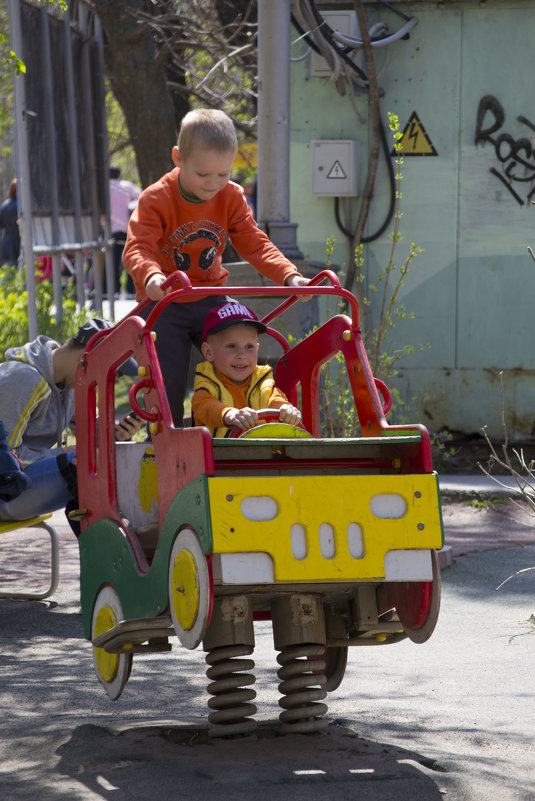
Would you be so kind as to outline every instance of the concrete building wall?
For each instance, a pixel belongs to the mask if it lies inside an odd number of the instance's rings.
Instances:
[[[472,433],[486,425],[492,435],[500,436],[500,370],[504,378],[506,412],[510,437],[531,437],[535,423],[535,349],[532,342],[535,267],[526,247],[534,242],[535,194],[535,94],[533,90],[535,0],[467,0],[441,3],[413,2],[394,4],[408,16],[417,15],[418,21],[407,39],[391,44],[386,65],[386,49],[376,50],[375,61],[382,90],[381,117],[387,126],[387,112],[395,113],[403,130],[415,112],[436,155],[405,156],[402,171],[402,240],[396,248],[396,264],[402,264],[412,241],[425,250],[411,263],[400,300],[415,317],[396,324],[390,348],[411,344],[428,346],[402,361],[397,385],[422,421],[435,431],[443,427]],[[311,141],[321,139],[358,139],[361,144],[361,188],[366,178],[371,118],[365,94],[355,97],[356,111],[348,96],[341,97],[330,79],[310,76],[310,57],[291,64],[290,217],[298,226],[298,244],[307,259],[324,261],[328,236],[336,237],[332,261],[347,270],[349,242],[336,226],[333,199],[312,196]],[[368,283],[373,285],[389,260],[393,220],[380,238],[365,246],[365,271]],[[385,159],[382,153],[366,234],[380,228],[388,209],[390,193]],[[371,1],[364,6],[370,23],[382,20],[394,32],[403,22],[383,5]],[[363,328],[370,330],[377,320],[376,302],[363,316]],[[349,202],[353,229],[361,201],[356,197]],[[292,47],[293,58],[304,53],[306,47],[302,41]],[[352,8],[352,3],[329,4],[328,8]],[[340,200],[341,215],[345,223],[346,201]]]

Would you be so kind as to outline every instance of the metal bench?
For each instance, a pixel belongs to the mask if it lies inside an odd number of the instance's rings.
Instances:
[[[42,529],[49,534],[51,542],[51,556],[50,583],[48,588],[42,591],[36,590],[12,590],[10,589],[0,590],[0,598],[11,599],[42,600],[52,595],[57,588],[59,580],[59,538],[57,533],[53,526],[46,522],[52,515],[46,514],[32,519],[21,521],[4,522],[0,523],[0,535],[12,531],[20,529]]]

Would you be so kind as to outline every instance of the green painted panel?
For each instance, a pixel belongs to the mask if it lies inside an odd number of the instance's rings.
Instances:
[[[535,163],[531,151],[534,133],[530,126],[517,118],[523,116],[535,126],[535,106],[530,82],[522,78],[528,65],[533,65],[533,43],[528,31],[535,27],[535,6],[515,8],[510,4],[506,7],[488,9],[483,19],[475,8],[464,13],[461,151],[461,168],[459,180],[459,249],[458,368],[535,369],[535,354],[527,333],[531,327],[535,289],[535,267],[526,250],[535,221],[533,209],[528,204],[528,194],[534,189]],[[489,129],[494,121],[499,129],[487,135],[496,141],[474,146],[480,101],[485,97],[494,99],[485,104],[486,111],[480,123],[480,129]],[[517,146],[521,148],[517,154],[533,168],[515,163],[514,152]],[[497,115],[501,112],[505,118],[500,124]]]
[[[402,168],[402,241],[396,249],[395,262],[402,265],[412,240],[425,250],[413,263],[401,294],[406,310],[416,316],[404,328],[408,329],[403,343],[430,345],[423,353],[410,357],[415,365],[452,365],[455,361],[455,319],[452,314],[456,300],[457,166],[459,71],[451,67],[459,64],[461,13],[436,10],[418,13],[419,23],[412,31],[409,40],[395,43],[390,49],[389,62],[379,80],[385,95],[381,101],[382,116],[386,120],[388,111],[396,113],[403,128],[415,110],[440,156],[407,157]],[[337,118],[341,138],[359,138],[363,144],[362,184],[365,180],[369,113],[366,97],[355,99],[364,124],[359,121],[348,99],[340,98],[331,83],[326,94],[326,79],[306,79],[306,66],[301,62],[292,69],[292,172],[291,217],[299,224],[298,237],[300,247],[314,258],[324,258],[326,237],[334,234],[336,243],[332,261],[347,270],[350,243],[336,227],[334,216],[334,201],[329,198],[315,198],[310,195],[311,173],[310,147],[303,140],[303,125],[294,131],[294,119],[311,119],[309,139],[334,137],[331,116]],[[390,256],[392,221],[380,239],[365,247],[365,268],[369,285],[375,285]],[[390,188],[384,159],[382,155],[367,231],[368,235],[382,226],[390,201]],[[376,325],[380,300],[375,297],[370,311],[363,315],[363,326],[370,331]],[[354,228],[360,204],[356,199],[352,203],[351,216]],[[435,75],[440,75],[440,92],[436,88]],[[377,64],[382,65],[384,55],[377,55]]]
[[[535,266],[529,257],[500,253],[486,258],[463,258],[460,263],[460,283],[458,323],[459,329],[459,356],[457,366],[461,368],[504,369],[535,369],[535,355],[530,334],[533,318],[533,299],[535,295]]]
[[[531,81],[535,22],[534,0],[494,0],[484,3],[466,1],[451,4],[419,3],[409,11],[419,18],[408,39],[390,47],[389,60],[382,71],[384,53],[376,53],[383,119],[389,110],[397,114],[403,128],[415,111],[439,155],[405,158],[403,165],[401,243],[396,252],[396,264],[401,264],[412,240],[425,250],[411,265],[399,298],[415,318],[395,326],[389,347],[429,343],[429,348],[403,362],[403,395],[430,390],[422,376],[433,375],[432,387],[439,397],[428,420],[462,430],[477,430],[495,415],[495,400],[489,390],[497,371],[505,368],[511,387],[507,395],[512,404],[511,421],[520,436],[532,432],[526,416],[535,357],[529,335],[535,289],[535,267],[525,247],[535,244],[535,210],[526,200],[535,186],[535,108]],[[310,140],[325,138],[356,138],[362,141],[362,186],[365,179],[369,128],[369,110],[365,96],[356,96],[357,116],[348,97],[342,99],[327,79],[309,78],[307,60],[292,65],[291,220],[298,223],[298,243],[309,259],[324,259],[326,238],[334,234],[336,241],[332,262],[345,270],[351,257],[348,241],[335,225],[333,199],[312,197]],[[474,144],[480,99],[491,95],[505,116],[494,137],[504,134],[500,143]],[[375,283],[390,256],[392,223],[383,236],[365,247],[367,286]],[[376,230],[383,221],[389,194],[386,168],[381,161],[366,234]],[[385,20],[391,32],[399,25],[392,13],[378,4],[365,5],[370,21]],[[365,332],[377,324],[379,303],[375,296],[369,309],[361,313]],[[348,217],[344,201],[339,202],[344,221],[354,228],[361,201],[353,199]],[[488,110],[481,127],[489,127],[494,111]],[[459,409],[452,398],[466,397]]]
[[[137,567],[131,547],[116,523],[109,519],[100,520],[81,534],[79,539],[80,549],[82,611],[85,637],[90,638],[94,602],[100,589],[107,584],[111,585],[119,595],[125,619],[159,616],[168,606],[168,578],[170,554],[176,534],[185,526],[189,526],[197,533],[205,554],[211,552],[212,538],[206,476],[201,475],[184,487],[172,501],[163,524],[155,553],[148,571],[143,574]]]
[[[447,427],[455,431],[480,433],[485,426],[490,436],[498,441],[503,439],[503,432],[501,415],[502,399],[500,380],[500,371],[468,369],[447,370],[419,369],[408,370],[404,369],[392,384],[399,387],[405,401],[410,405],[410,419],[423,421],[433,432]],[[535,385],[535,371],[503,370],[505,420],[510,440],[535,436],[535,425],[533,409],[533,389]]]

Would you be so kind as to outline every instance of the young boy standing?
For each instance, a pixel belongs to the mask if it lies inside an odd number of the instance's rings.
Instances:
[[[202,352],[207,360],[197,366],[192,403],[192,413],[195,425],[206,425],[217,438],[227,436],[233,426],[246,431],[258,424],[257,410],[266,408],[279,409],[279,421],[295,425],[300,423],[301,415],[298,409],[289,403],[285,395],[275,387],[272,370],[268,365],[257,365],[258,334],[267,330],[252,311],[234,300],[209,311],[204,324]]]
[[[160,286],[173,271],[180,270],[186,272],[193,286],[225,286],[229,272],[222,265],[221,257],[228,237],[241,257],[266,277],[281,285],[300,286],[309,283],[258,227],[240,186],[229,180],[238,145],[233,123],[224,112],[212,109],[190,111],[182,121],[178,141],[171,154],[175,168],[141,193],[138,205],[131,218],[122,262],[135,281],[137,301],[148,298],[155,303],[165,295]],[[230,300],[223,292],[218,296],[212,296],[193,303],[173,303],[163,310],[155,325],[157,353],[172,414],[176,425],[182,425],[184,399],[192,344],[201,349],[203,324],[208,311]],[[153,302],[141,315],[146,319],[153,307]]]

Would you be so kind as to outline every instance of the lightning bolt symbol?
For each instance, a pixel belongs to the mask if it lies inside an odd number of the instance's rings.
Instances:
[[[418,137],[418,129],[417,125],[415,121],[411,121],[410,128],[408,134],[408,140],[413,139],[414,141],[413,146],[413,150],[415,150]]]

